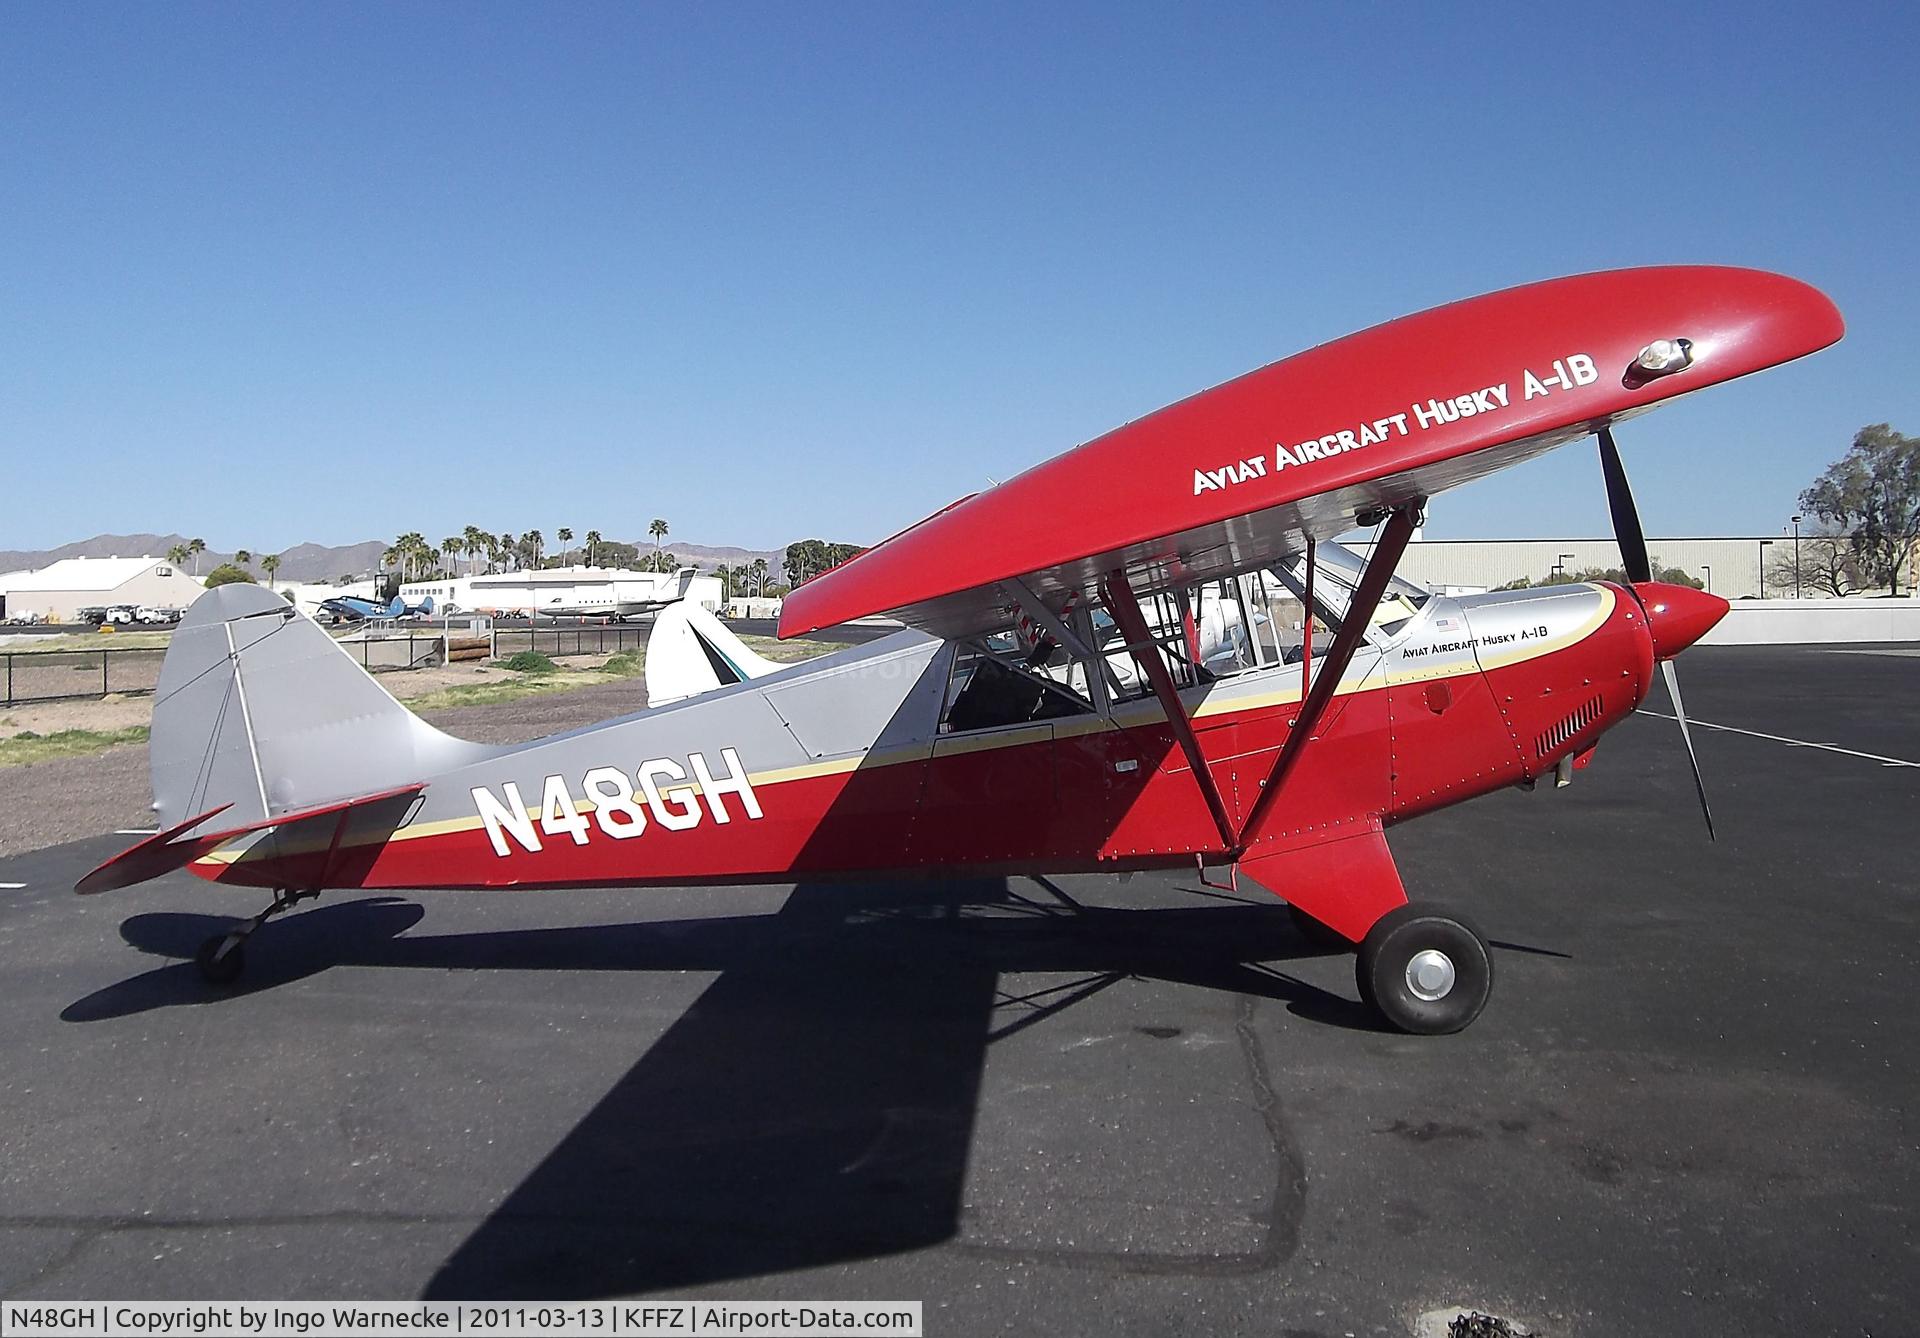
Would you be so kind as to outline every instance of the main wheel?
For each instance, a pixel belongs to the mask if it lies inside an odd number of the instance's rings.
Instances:
[[[1287,909],[1292,923],[1297,933],[1313,948],[1326,953],[1354,951],[1354,943],[1328,925],[1289,903]]]
[[[243,972],[245,964],[244,943],[235,943],[222,955],[220,951],[228,936],[217,934],[204,941],[196,953],[195,962],[204,979],[213,985],[224,986],[233,984]]]
[[[1464,918],[1434,907],[1409,904],[1396,908],[1377,921],[1360,945],[1355,969],[1361,997],[1390,1025],[1408,1033],[1431,1035],[1459,1032],[1482,1012],[1492,988],[1493,963],[1484,937]]]

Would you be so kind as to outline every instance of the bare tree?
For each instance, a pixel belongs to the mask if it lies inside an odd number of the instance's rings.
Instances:
[[[1765,588],[1779,597],[1792,597],[1798,592],[1810,592],[1827,597],[1842,598],[1870,589],[1849,536],[1830,534],[1802,535],[1799,545],[1799,564],[1796,572],[1794,548],[1790,545],[1774,544],[1765,568]]]

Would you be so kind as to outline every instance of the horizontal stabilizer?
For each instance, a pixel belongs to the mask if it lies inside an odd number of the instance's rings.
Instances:
[[[424,791],[426,783],[417,783],[289,813],[184,839],[179,838],[231,807],[228,803],[153,835],[120,853],[83,877],[74,887],[77,894],[91,895],[138,884],[177,870],[232,840],[259,831],[282,829],[330,816],[341,818],[355,810]]]
[[[177,838],[230,808],[232,804],[223,804],[144,839],[95,868],[75,884],[75,891],[82,895],[97,894],[147,881],[184,866],[204,847],[192,840],[175,844]]]

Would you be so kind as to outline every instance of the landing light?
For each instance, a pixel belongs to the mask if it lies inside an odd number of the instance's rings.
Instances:
[[[1640,351],[1634,361],[1634,368],[1648,376],[1662,376],[1682,370],[1691,363],[1691,341],[1684,339],[1663,339],[1656,339]]]

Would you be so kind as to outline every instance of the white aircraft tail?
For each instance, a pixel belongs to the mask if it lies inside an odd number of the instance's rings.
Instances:
[[[753,652],[712,614],[692,601],[682,599],[663,608],[656,616],[647,645],[644,675],[649,706],[658,706],[773,673],[780,667]]]
[[[321,804],[414,783],[496,751],[443,734],[402,706],[317,625],[278,595],[251,584],[238,583],[211,589],[191,606],[172,638],[157,685],[149,752],[156,812],[162,829],[229,803],[222,827],[242,826]]]

